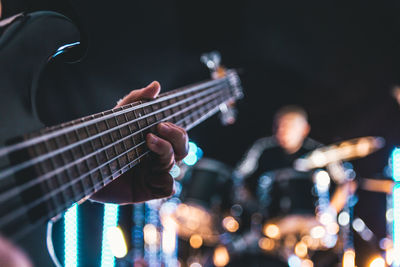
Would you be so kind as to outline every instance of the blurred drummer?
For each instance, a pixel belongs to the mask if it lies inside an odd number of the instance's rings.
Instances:
[[[277,111],[274,117],[273,131],[275,135],[268,137],[263,137],[254,142],[243,158],[237,166],[236,171],[236,176],[241,178],[258,177],[263,173],[271,170],[292,167],[295,160],[306,153],[315,149],[322,145],[309,137],[308,136],[311,128],[308,122],[308,117],[306,112],[302,107],[294,106],[284,106]]]
[[[310,185],[312,188],[312,173],[302,173],[294,170],[293,165],[295,160],[321,146],[322,144],[308,137],[311,129],[306,111],[300,106],[291,105],[280,108],[274,116],[273,130],[274,136],[260,138],[252,145],[235,169],[235,176],[239,181],[243,181],[244,187],[247,189],[244,198],[248,200],[254,199],[260,188],[261,180],[267,174],[273,173],[273,182],[277,182],[280,186],[273,194],[268,196],[273,203],[276,198],[278,193],[281,203],[275,203],[275,211],[279,213],[284,210],[301,209],[306,206],[310,206],[316,200],[311,197]],[[332,198],[331,206],[337,212],[342,209],[346,201],[347,195],[347,191],[340,184]],[[288,184],[286,179],[296,180],[294,187],[296,191],[302,191],[303,196],[291,201],[281,197],[287,193],[291,196],[291,192],[282,192],[282,185]],[[330,176],[335,180],[334,174]],[[293,187],[286,190],[293,190]],[[304,201],[308,203],[299,203]],[[277,214],[269,214],[273,216]],[[243,201],[243,194],[241,197]]]

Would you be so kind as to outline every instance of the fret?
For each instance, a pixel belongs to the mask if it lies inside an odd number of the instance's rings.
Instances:
[[[144,118],[145,121],[143,127],[144,128],[150,125],[149,117],[147,116],[146,116],[148,113],[152,112],[150,111],[148,106],[145,107],[143,107],[141,108],[142,112],[143,115],[141,116],[145,116],[147,117]]]
[[[119,155],[127,151],[127,148],[124,141],[122,140],[121,139],[128,135],[124,135],[123,132],[124,129],[126,134],[126,130],[125,127],[121,127],[123,128],[122,130],[120,126],[119,128],[120,122],[119,124],[117,116],[114,116],[115,121],[118,128],[118,132],[120,136],[117,140],[118,140],[118,142],[115,146],[117,151],[117,155]],[[119,165],[122,166],[123,166],[127,165],[130,161],[128,154],[130,153],[125,153],[124,155],[120,156],[118,156]],[[121,150],[119,151],[118,152],[118,147]],[[120,116],[122,119],[122,115],[117,115]],[[122,123],[123,125],[124,121],[121,121]],[[126,160],[123,160],[123,158],[126,158]]]
[[[79,162],[78,164],[74,164],[78,166],[79,177],[80,176],[85,175],[90,171],[89,166],[86,159],[82,161],[84,162]],[[86,195],[87,193],[87,188],[88,188],[90,192],[90,185],[86,185],[85,176],[78,180],[80,181],[77,183],[73,183],[72,186],[79,184],[81,185],[82,189],[82,193]],[[78,160],[88,154],[87,153],[81,143],[80,146],[79,144],[75,149],[75,151],[81,151],[78,153]],[[74,130],[75,135],[76,135],[79,141],[82,137],[82,140],[88,137],[82,133],[86,132],[80,128],[78,132],[78,130]],[[80,194],[76,196],[79,198]],[[77,201],[80,200],[80,199],[76,199]]]
[[[164,110],[163,113],[164,118],[166,118],[172,114],[171,110],[172,109],[168,108]],[[163,108],[169,106],[169,100],[166,100],[161,102],[161,107]]]
[[[138,120],[137,121],[137,125],[138,129],[140,132],[141,137],[141,141],[139,143],[145,140],[145,138],[143,133],[144,132],[140,130],[145,127],[145,124],[144,126],[142,122],[141,124],[142,119],[139,119],[142,117],[142,113],[140,111],[138,112],[137,113],[135,109],[134,111],[135,116]]]
[[[110,165],[108,164],[106,164],[106,166],[101,168],[101,171],[102,177],[106,177],[112,174],[112,170]],[[99,157],[104,156],[105,160],[101,160],[102,163],[108,162],[110,158],[108,155],[107,150],[103,150],[102,152],[99,152],[103,154],[99,154],[98,153]],[[100,148],[105,146],[105,142],[103,140],[103,135],[101,135],[98,141],[100,141],[101,147],[98,148]],[[95,127],[98,133],[100,133],[100,131],[97,123],[95,123]],[[106,182],[103,178],[103,184],[104,186]],[[104,115],[103,112],[102,114]],[[95,147],[97,150],[96,146]],[[104,174],[106,175],[103,175]]]
[[[176,107],[171,107],[167,110],[170,111],[167,113],[169,113],[168,117],[172,115],[172,117],[168,121],[172,122],[173,124],[176,120],[176,117],[174,116],[173,115],[174,114],[176,113]],[[176,103],[174,102],[176,102],[174,98],[172,98],[167,100],[168,102],[168,106],[170,106],[174,104]]]
[[[144,124],[142,119],[141,121],[140,117],[142,116],[142,114],[139,110],[133,109],[134,115],[137,120],[136,122],[139,133],[140,132],[138,136],[136,133],[135,137],[137,138],[136,143],[137,144],[139,144],[146,141],[145,136],[142,130],[145,125]],[[141,156],[146,150],[144,147],[140,146],[138,148],[137,146],[138,154]],[[138,163],[143,161],[141,157],[138,161]]]
[[[45,151],[43,148],[43,143],[39,143],[33,146],[32,147],[32,153],[33,151],[35,157],[39,156],[45,153]],[[45,165],[45,163],[44,162],[39,162],[39,164],[37,164],[39,171],[42,175],[52,170]],[[51,200],[47,201],[48,207],[50,211],[55,210],[57,210],[57,203],[53,196],[52,195]],[[47,179],[46,181],[41,183],[41,184],[45,190],[46,193],[52,191],[52,189]]]
[[[163,118],[163,112],[158,111],[162,108],[160,103],[153,103],[155,104],[151,105],[152,109],[153,112],[157,112],[152,116],[154,116],[154,120],[157,122],[160,122]]]
[[[114,138],[112,134],[110,133],[108,133],[109,138],[110,136],[112,147],[105,150],[108,151],[111,159],[115,158],[118,154],[118,153],[114,144]],[[113,179],[114,177],[114,172],[122,168],[118,160],[111,160],[109,164],[110,168],[113,171],[111,172]],[[106,119],[105,122],[109,130],[110,129],[110,124],[109,122],[113,120]],[[107,136],[106,134],[105,136]]]
[[[54,177],[50,177],[45,180],[47,184],[50,189],[49,193],[50,193],[56,190],[60,187],[62,183],[60,180],[59,172]],[[61,212],[63,209],[62,205],[63,205],[66,200],[65,195],[60,196],[59,194],[53,194],[55,195],[51,195],[51,199],[53,200],[55,204],[55,209],[53,210],[57,213]],[[57,164],[55,163],[54,156],[47,159],[43,162],[46,164],[46,163],[51,167],[47,168],[47,172],[49,172],[57,169]],[[42,148],[44,152],[44,154],[51,152],[53,150],[49,145],[48,140],[42,142],[43,146]],[[56,149],[55,147],[54,150]],[[57,183],[58,180],[58,185]]]
[[[195,112],[191,114],[192,122],[198,119],[199,117],[198,113],[196,112]],[[195,99],[191,100],[191,101],[190,105],[194,105],[193,106],[197,105],[199,101]]]
[[[93,190],[96,191],[99,189],[99,183],[97,182],[101,182],[103,177],[99,177],[101,176],[101,173],[98,171],[96,170],[93,174],[91,171],[100,165],[97,156],[97,152],[95,155],[90,158],[93,158],[94,156],[94,166],[88,166],[91,173],[89,175],[91,182],[92,182]],[[95,135],[93,134],[97,134],[95,132],[88,130],[90,129],[86,126],[84,127],[89,137]],[[96,151],[92,140],[88,141],[88,142],[90,145],[91,151],[94,152]]]
[[[135,147],[137,143],[135,140],[134,136],[135,130],[132,130],[132,123],[129,123],[128,125],[128,129],[129,133],[127,133],[131,136],[127,141],[128,143],[128,140],[131,140],[132,144],[131,146],[127,145],[129,146],[127,147]],[[132,159],[130,159],[131,165],[130,164],[131,168],[133,165],[132,161],[136,159],[138,159],[137,161],[141,162],[140,161],[140,156],[138,152],[138,148],[136,148],[131,152],[136,154],[136,156],[132,155]],[[134,119],[134,117],[131,119],[128,118],[128,114],[126,112],[124,113],[123,114],[126,121],[127,122],[128,122]],[[129,114],[132,115],[131,111]]]
[[[63,153],[53,156],[52,159],[53,165],[57,168],[63,167],[66,163],[64,157],[64,153]],[[62,171],[62,172],[55,175],[58,181],[58,186],[55,188],[58,189],[63,185],[68,182],[68,175],[67,171]],[[50,143],[50,146],[53,151],[62,147],[63,146],[59,143],[57,138],[53,138],[55,139],[50,139],[49,142],[55,142],[52,144]],[[71,199],[67,194],[66,190],[61,190],[62,200],[63,205],[64,205],[72,200]],[[63,207],[62,206],[60,212],[65,208]],[[55,194],[59,196],[60,193]],[[52,179],[54,178],[49,178]]]
[[[69,173],[68,177],[70,182],[74,180],[73,179],[79,176],[79,169],[77,165],[75,164],[74,163],[73,167],[68,169]],[[68,204],[73,203],[75,199],[77,199],[79,195],[79,192],[76,191],[76,187],[72,185],[71,184],[72,200],[73,201],[69,201]],[[65,155],[65,157],[69,156],[69,158],[67,158],[68,162],[70,162],[75,161],[75,157],[73,151],[71,150],[67,150],[67,153],[63,155]],[[65,138],[67,144],[71,144],[70,137],[71,137],[70,133],[68,134],[61,135]],[[73,135],[75,139],[75,135],[71,134]]]

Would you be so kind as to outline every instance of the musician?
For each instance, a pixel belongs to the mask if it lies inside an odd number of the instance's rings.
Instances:
[[[296,159],[321,145],[318,142],[308,137],[311,128],[307,119],[307,114],[304,109],[298,106],[285,106],[278,110],[274,116],[273,129],[274,135],[269,137],[264,137],[258,140],[252,145],[236,168],[235,175],[243,181],[245,187],[250,194],[252,199],[256,197],[261,175],[274,170],[275,175],[272,179],[287,178],[294,178],[299,175],[310,175],[297,172],[293,169],[293,164]],[[278,215],[281,210],[290,209],[296,204],[300,209],[303,206],[312,205],[312,203],[288,203],[291,201],[287,200],[281,203],[271,204],[274,209],[270,215]],[[277,187],[279,194],[283,195],[285,190]],[[300,183],[299,186],[304,186],[304,183]],[[272,202],[277,199],[273,196]],[[312,192],[305,192],[311,194]]]
[[[185,130],[171,123],[160,123],[157,127],[157,134],[147,134],[147,146],[153,153],[152,158],[133,169],[125,173],[105,187],[91,196],[92,200],[103,202],[109,202],[121,204],[140,202],[152,199],[167,197],[173,193],[173,179],[169,173],[169,171],[176,161],[180,161],[187,155],[188,147],[188,137]],[[31,265],[24,254],[7,241],[0,237],[0,266],[11,267],[17,266],[22,267]],[[157,82],[153,82],[143,89],[131,91],[128,95],[118,102],[117,107],[128,104],[135,101],[153,99],[160,93],[160,84]]]
[[[320,143],[308,137],[311,128],[309,123],[307,114],[303,108],[298,106],[284,106],[275,113],[273,123],[273,136],[258,139],[250,148],[235,169],[235,176],[242,182],[238,183],[244,185],[245,191],[244,197],[248,199],[250,204],[252,200],[260,201],[260,194],[268,198],[264,204],[267,204],[268,208],[269,217],[277,216],[286,214],[292,211],[300,211],[309,210],[313,205],[316,200],[311,194],[311,189],[313,185],[311,177],[312,172],[301,172],[294,170],[293,165],[295,160],[309,152],[321,146]],[[339,212],[344,207],[349,193],[355,190],[355,184],[350,182],[346,182],[341,164],[333,164],[328,167],[331,177],[336,183],[336,188],[331,198],[330,206],[335,212]],[[262,184],[267,177],[272,178],[273,185],[269,188],[270,192],[263,192]],[[291,187],[288,183],[292,183]]]

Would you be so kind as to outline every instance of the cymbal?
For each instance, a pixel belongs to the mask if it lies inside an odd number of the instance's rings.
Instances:
[[[368,136],[364,137],[356,138],[336,143],[316,149],[308,154],[307,154],[302,158],[296,160],[294,164],[295,169],[302,171],[307,171],[313,169],[325,167],[330,164],[340,161],[345,161],[352,160],[364,157],[384,147],[385,141],[382,137],[376,137]]]
[[[360,188],[367,191],[382,193],[391,194],[393,191],[394,181],[386,179],[378,179],[366,178],[362,178],[360,181]]]

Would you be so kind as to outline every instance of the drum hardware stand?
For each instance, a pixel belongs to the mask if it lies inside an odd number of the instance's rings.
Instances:
[[[53,227],[54,223],[61,219],[61,214],[58,215],[50,219],[47,224],[46,235],[46,243],[48,252],[53,262],[56,267],[62,267],[62,266],[55,252],[54,246],[52,238]]]

